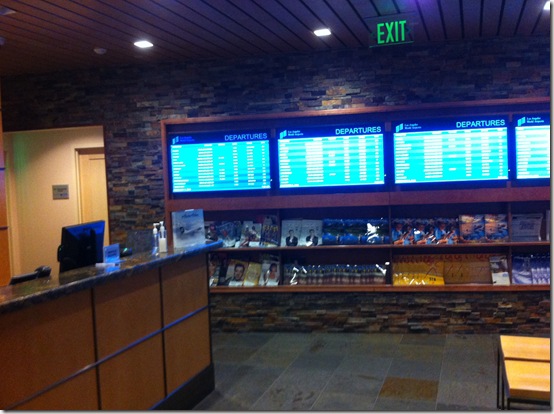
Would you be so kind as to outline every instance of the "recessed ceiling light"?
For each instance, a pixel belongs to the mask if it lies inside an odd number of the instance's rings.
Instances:
[[[544,10],[550,10],[550,0],[547,0],[544,6]]]
[[[96,47],[93,49],[96,54],[100,55],[104,55],[107,51],[107,49],[99,47]]]
[[[316,36],[320,37],[324,36],[328,36],[331,35],[331,31],[327,28],[323,28],[325,29],[320,29],[316,30],[313,32]]]
[[[141,48],[148,48],[153,47],[153,44],[150,42],[146,40],[142,40],[134,43],[135,46]]]

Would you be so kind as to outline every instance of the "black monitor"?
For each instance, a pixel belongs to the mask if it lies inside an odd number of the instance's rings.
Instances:
[[[60,264],[60,273],[73,269],[92,265],[103,261],[103,245],[105,226],[105,222],[102,220],[91,222],[62,227],[61,244],[58,249],[58,261]]]

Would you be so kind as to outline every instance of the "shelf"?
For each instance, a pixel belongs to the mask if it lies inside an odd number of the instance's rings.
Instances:
[[[418,245],[404,245],[382,244],[360,245],[333,245],[311,246],[305,246],[287,247],[283,246],[273,247],[253,247],[231,248],[222,248],[216,250],[219,252],[224,252],[241,253],[246,252],[297,251],[337,250],[360,249],[383,249],[406,250],[432,250],[465,249],[472,250],[484,248],[486,249],[502,247],[531,247],[550,246],[550,241],[539,241],[535,242],[528,242],[476,243],[442,244]]]
[[[489,203],[502,202],[550,201],[550,185],[546,186],[458,189],[416,190],[406,190],[354,193],[334,193],[294,195],[278,195],[268,189],[267,194],[259,196],[235,197],[193,198],[174,199],[168,198],[166,202],[168,211],[175,211],[194,208],[200,208],[206,211],[237,210],[270,210],[302,208],[326,208],[394,206],[430,204],[430,200],[434,200],[439,204]],[[325,200],[322,205],[322,196]]]
[[[263,293],[311,293],[344,292],[391,292],[395,293],[402,292],[493,292],[542,291],[550,291],[550,285],[518,285],[496,286],[488,284],[459,284],[457,285],[443,285],[409,286],[375,285],[317,285],[262,287],[231,287],[219,286],[210,288],[210,293],[217,294],[234,294]]]

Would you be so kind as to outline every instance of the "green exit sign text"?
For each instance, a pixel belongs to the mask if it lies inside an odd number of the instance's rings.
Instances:
[[[407,25],[406,27],[407,20],[400,20],[398,21],[394,21],[381,23],[377,24],[377,44],[381,45],[397,43],[406,43]]]
[[[370,31],[370,47],[393,45],[411,43],[414,41],[413,32],[413,22],[404,15],[401,19],[398,14],[393,20],[392,16],[369,19],[367,20]]]

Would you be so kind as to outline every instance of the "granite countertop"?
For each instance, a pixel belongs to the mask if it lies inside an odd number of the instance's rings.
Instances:
[[[91,266],[56,274],[52,273],[50,277],[43,278],[4,287],[0,287],[0,314],[8,312],[42,302],[50,300],[114,280],[120,279],[176,262],[188,257],[200,254],[222,247],[223,243],[219,241],[193,246],[184,250],[175,251],[170,248],[167,253],[160,253],[154,256],[150,252],[144,253],[139,253],[123,258],[121,264],[108,267]]]

